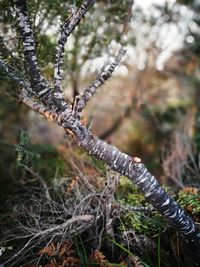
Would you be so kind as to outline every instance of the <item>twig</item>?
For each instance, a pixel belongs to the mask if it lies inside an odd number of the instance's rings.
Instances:
[[[92,97],[96,92],[99,87],[100,87],[110,78],[116,67],[117,66],[124,55],[126,51],[123,47],[121,47],[113,63],[109,66],[108,70],[104,70],[96,80],[89,86],[85,89],[83,94],[79,97],[78,95],[76,98],[76,102],[74,106],[74,113],[77,118],[80,118],[80,115],[87,103]]]
[[[63,92],[61,87],[61,83],[63,78],[63,68],[62,70],[63,65],[64,51],[64,47],[70,34],[71,34],[76,27],[87,12],[89,8],[95,1],[96,0],[85,0],[84,2],[78,10],[74,12],[68,20],[66,20],[62,26],[60,31],[61,33],[56,50],[56,58],[54,72],[54,79],[56,95],[58,98],[63,96]]]
[[[31,174],[36,177],[43,187],[45,191],[45,193],[47,200],[51,200],[51,199],[47,185],[43,178],[37,173],[35,172],[30,168],[26,165],[25,164],[21,164],[23,168]]]
[[[47,81],[44,78],[41,73],[41,71],[38,65],[37,58],[35,40],[30,19],[28,13],[26,0],[14,0],[17,24],[22,37],[22,42],[24,50],[24,54],[31,86],[33,91],[35,91],[39,99],[40,99],[57,110],[67,110],[68,106],[64,98],[58,97],[53,93],[51,88]]]
[[[15,258],[19,256],[33,241],[41,236],[44,237],[44,236],[56,231],[64,229],[68,227],[72,224],[75,223],[79,223],[82,221],[90,222],[90,221],[94,220],[94,216],[92,215],[82,215],[78,216],[75,216],[63,223],[59,225],[54,226],[44,230],[38,231],[35,235],[34,232],[32,238],[30,238],[26,244],[12,257],[8,259],[7,263],[11,261]]]

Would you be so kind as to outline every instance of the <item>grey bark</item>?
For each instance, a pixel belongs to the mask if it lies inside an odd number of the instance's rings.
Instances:
[[[85,89],[83,94],[79,97],[78,95],[76,98],[77,100],[75,104],[74,109],[75,116],[80,119],[80,115],[85,107],[86,107],[87,103],[93,96],[96,92],[98,88],[102,86],[111,76],[113,72],[118,65],[126,51],[123,47],[119,50],[119,51],[114,61],[109,67],[108,69],[103,71],[97,79],[89,86]]]
[[[22,0],[16,0],[15,5],[17,20],[23,40],[24,52],[26,63],[28,67],[26,72],[29,76],[29,81],[23,80],[18,73],[1,61],[0,67],[11,77],[24,88],[20,96],[23,102],[35,110],[41,113],[55,121],[67,131],[71,131],[78,145],[89,153],[103,161],[114,170],[127,177],[136,184],[156,210],[161,213],[182,236],[187,247],[188,256],[192,262],[193,266],[199,266],[200,258],[200,232],[199,228],[186,212],[178,205],[172,197],[165,192],[156,179],[146,168],[143,163],[139,162],[130,156],[122,152],[114,146],[110,145],[92,134],[80,121],[79,117],[72,109],[66,101],[60,95],[56,96],[53,92],[47,81],[42,76],[37,61],[34,38],[26,7],[26,1]],[[111,65],[111,69],[101,77],[97,83],[103,83],[113,70],[116,65]],[[86,103],[93,96],[93,90],[87,99],[81,107],[81,110],[78,109],[78,113],[82,111]],[[27,91],[34,92],[40,102],[36,101]],[[96,82],[93,89],[95,93],[96,87]],[[118,65],[121,55],[117,63]]]
[[[63,71],[62,66],[63,68],[64,48],[68,38],[73,31],[87,12],[89,8],[95,1],[93,0],[85,0],[78,10],[74,12],[70,18],[65,21],[61,27],[60,34],[60,36],[56,50],[56,57],[55,55],[56,61],[55,63],[54,74],[55,90],[58,95],[62,95],[62,90],[61,85],[63,77]]]

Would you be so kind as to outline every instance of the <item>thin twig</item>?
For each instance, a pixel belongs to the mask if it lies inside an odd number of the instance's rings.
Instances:
[[[15,258],[19,256],[26,248],[30,247],[30,245],[33,241],[38,239],[41,235],[43,237],[53,232],[55,232],[59,230],[62,230],[68,227],[72,224],[75,223],[79,223],[83,221],[90,222],[95,219],[93,215],[81,215],[79,216],[75,216],[63,223],[46,229],[45,230],[41,230],[35,233],[34,235],[34,232],[32,238],[30,238],[24,246],[12,257],[8,259],[7,263],[11,261]]]
[[[87,103],[93,96],[96,92],[98,88],[102,86],[111,76],[115,69],[119,64],[126,51],[123,47],[121,47],[114,61],[109,67],[106,71],[104,68],[104,70],[96,80],[89,86],[85,89],[83,94],[79,97],[80,96],[76,97],[76,102],[74,106],[74,113],[77,118],[80,118],[80,115],[83,110],[87,104]]]
[[[45,193],[47,200],[51,200],[51,198],[49,192],[48,187],[45,181],[42,177],[42,176],[37,173],[27,166],[28,165],[22,164],[22,167],[31,174],[36,177],[43,187],[45,191]]]
[[[54,79],[56,95],[58,97],[63,97],[63,92],[61,87],[61,83],[63,78],[63,68],[62,70],[63,65],[64,51],[64,47],[70,34],[71,34],[76,27],[87,12],[89,8],[95,1],[93,0],[85,0],[84,2],[79,9],[72,14],[70,18],[66,20],[62,26],[60,31],[61,33],[56,50],[56,58],[54,72]]]

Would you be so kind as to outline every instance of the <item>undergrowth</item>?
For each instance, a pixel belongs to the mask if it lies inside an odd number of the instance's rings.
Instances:
[[[109,266],[163,267],[184,266],[184,250],[180,245],[180,237],[151,206],[145,201],[144,197],[134,185],[124,177],[120,176],[107,168],[100,162],[91,158],[80,150],[74,148],[72,144],[63,145],[56,148],[32,145],[26,133],[22,133],[19,143],[14,146],[15,154],[11,148],[13,165],[12,170],[16,170],[15,184],[21,188],[14,193],[10,194],[3,206],[0,218],[1,227],[0,232],[0,262],[4,266],[39,266],[43,267],[78,266]],[[200,201],[199,189],[195,187],[187,187],[179,190],[177,194],[173,193],[179,202],[194,219],[199,223],[200,213]]]

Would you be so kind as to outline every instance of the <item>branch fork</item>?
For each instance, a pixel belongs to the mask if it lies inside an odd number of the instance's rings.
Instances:
[[[78,24],[89,8],[96,1],[90,0],[85,0],[82,5],[64,24],[61,30],[61,36],[57,46],[55,70],[55,88],[54,92],[45,79],[44,79],[38,66],[35,46],[35,42],[25,0],[15,0],[16,20],[21,33],[25,59],[27,66],[28,81],[22,77],[19,73],[0,59],[0,68],[2,69],[23,88],[21,92],[20,99],[32,109],[55,121],[67,131],[71,132],[79,146],[86,150],[90,154],[95,156],[103,161],[114,170],[127,177],[140,188],[146,198],[153,206],[160,213],[177,229],[188,243],[188,247],[190,252],[190,257],[194,259],[194,266],[199,266],[200,258],[200,253],[199,249],[200,243],[200,232],[199,228],[195,223],[175,201],[172,197],[167,194],[154,177],[141,162],[141,158],[131,157],[93,135],[80,121],[80,117],[83,110],[88,102],[96,92],[98,88],[110,78],[114,70],[119,63],[125,52],[123,46],[119,51],[113,63],[108,67],[107,71],[104,70],[97,79],[86,88],[81,96],[77,97],[73,108],[65,101],[61,87],[62,75],[62,63],[65,43],[69,35]],[[35,101],[30,95],[30,92],[36,96],[39,101]]]

